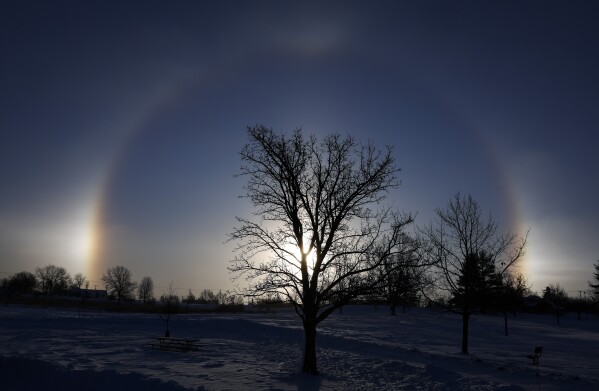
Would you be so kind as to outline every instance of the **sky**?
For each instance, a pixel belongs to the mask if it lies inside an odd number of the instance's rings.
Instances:
[[[244,178],[235,177],[241,163],[239,153],[247,140],[246,127],[261,124],[283,132],[301,127],[307,135],[348,134],[382,148],[392,145],[402,185],[387,197],[399,209],[417,213],[416,224],[425,226],[455,193],[469,194],[500,223],[502,230],[523,234],[530,228],[526,258],[521,266],[535,292],[559,282],[573,297],[586,288],[599,254],[599,156],[597,152],[599,119],[599,4],[592,1],[396,1],[392,2],[202,1],[21,1],[0,3],[0,278],[51,263],[87,276],[94,288],[108,267],[122,264],[132,271],[134,279],[151,276],[158,291],[172,283],[180,292],[234,288],[227,269],[235,243],[226,242],[238,216],[249,217],[253,209],[243,195]]]

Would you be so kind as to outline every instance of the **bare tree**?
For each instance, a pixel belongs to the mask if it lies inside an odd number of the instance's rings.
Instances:
[[[117,304],[120,304],[121,300],[131,298],[135,289],[136,285],[132,280],[131,272],[125,266],[116,266],[109,268],[102,278],[108,292],[117,298]]]
[[[399,253],[384,260],[381,266],[373,271],[381,282],[377,293],[390,307],[391,315],[396,315],[396,306],[401,305],[405,314],[406,306],[416,304],[418,300],[421,290],[425,288],[426,282],[426,270],[427,265],[417,252],[420,248],[420,243],[415,239],[407,235],[403,235],[400,244],[398,245]]]
[[[188,292],[188,294],[184,300],[185,305],[186,303],[186,308],[189,308],[189,305],[194,303],[196,302],[196,298],[191,289],[189,289]]]
[[[73,279],[73,287],[77,289],[81,289],[85,284],[86,283],[86,279],[84,275],[81,273],[76,273]]]
[[[218,304],[218,301],[216,296],[211,290],[207,289],[203,289],[200,293],[197,298],[198,303],[203,304]]]
[[[180,299],[177,295],[173,286],[173,282],[171,282],[166,292],[161,295],[159,301],[162,307],[162,312],[161,317],[165,323],[165,337],[170,337],[170,320],[171,316],[179,311]]]
[[[436,209],[436,222],[421,231],[427,243],[428,256],[435,262],[439,276],[440,288],[453,296],[453,302],[459,309],[451,309],[462,316],[462,340],[461,351],[468,354],[468,333],[469,319],[481,303],[479,299],[485,295],[496,276],[504,276],[523,257],[527,236],[522,237],[512,233],[500,234],[498,225],[490,214],[484,218],[478,204],[471,196],[465,197],[458,193],[450,201],[446,209]]]
[[[499,298],[501,309],[504,315],[504,330],[505,336],[509,336],[508,323],[508,312],[515,314],[517,308],[521,307],[524,299],[524,295],[531,291],[525,276],[520,273],[507,273],[503,278],[500,296]]]
[[[140,301],[145,304],[151,302],[154,298],[154,291],[153,293],[154,286],[153,281],[151,277],[145,276],[147,277],[143,277],[138,286],[138,297]]]
[[[214,297],[215,302],[219,305],[224,306],[243,306],[243,296],[227,291],[224,292],[220,290]]]
[[[62,292],[66,291],[71,284],[71,278],[70,276],[64,267],[60,267],[53,265],[48,265],[44,267],[38,267],[35,271],[41,290],[45,294]]]
[[[564,288],[558,283],[556,284],[549,284],[543,292],[543,299],[546,304],[553,310],[555,314],[557,319],[557,323],[560,324],[560,318],[569,302],[569,298]]]
[[[350,300],[370,291],[376,283],[366,278],[367,273],[376,268],[387,258],[394,255],[405,225],[413,221],[412,216],[400,214],[391,207],[380,206],[387,192],[398,186],[397,173],[391,148],[381,151],[370,145],[362,146],[352,138],[329,134],[320,142],[313,136],[305,139],[300,129],[287,136],[262,126],[248,127],[249,141],[241,151],[242,164],[240,175],[247,177],[246,196],[254,204],[256,221],[246,218],[237,218],[238,223],[229,238],[238,242],[237,255],[229,268],[237,277],[245,276],[250,284],[243,293],[250,297],[260,297],[279,292],[292,304],[302,321],[305,336],[303,372],[317,374],[317,367],[315,343],[317,325]]]

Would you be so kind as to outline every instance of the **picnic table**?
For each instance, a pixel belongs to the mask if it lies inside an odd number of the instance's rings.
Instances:
[[[195,339],[187,339],[167,337],[157,337],[158,344],[151,344],[152,349],[155,347],[161,350],[177,351],[182,352],[197,351],[199,348],[199,340]]]

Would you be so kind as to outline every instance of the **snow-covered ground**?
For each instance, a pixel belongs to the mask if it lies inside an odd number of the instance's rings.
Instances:
[[[186,353],[154,350],[148,345],[163,333],[163,322],[157,315],[89,312],[81,316],[77,311],[0,305],[0,390],[185,390],[401,390],[599,390],[599,318],[587,314],[579,322],[573,314],[563,317],[559,326],[553,316],[522,314],[510,318],[510,337],[503,336],[503,317],[499,315],[474,316],[471,321],[470,355],[459,354],[461,321],[456,315],[424,309],[414,309],[405,314],[391,317],[385,307],[350,306],[321,323],[317,340],[320,377],[299,374],[303,337],[300,323],[292,312],[227,314],[177,314],[171,320],[171,334],[175,337],[201,339],[199,351]],[[525,357],[536,346],[544,346],[544,351],[537,368]]]

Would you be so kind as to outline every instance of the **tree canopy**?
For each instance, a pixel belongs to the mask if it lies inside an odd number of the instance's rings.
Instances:
[[[436,264],[438,288],[450,294],[458,312],[462,317],[462,353],[468,353],[468,324],[470,315],[481,307],[492,293],[501,286],[502,280],[523,256],[528,235],[521,236],[512,232],[501,233],[497,223],[490,214],[485,217],[477,202],[470,195],[466,196],[458,193],[451,198],[446,208],[436,209],[436,220],[421,231],[424,240],[427,244],[427,256]]]
[[[117,303],[120,304],[121,300],[132,298],[136,285],[132,280],[131,272],[125,266],[115,266],[109,268],[102,278],[103,281],[109,294],[114,295],[117,299]]]
[[[397,169],[390,147],[380,150],[370,144],[362,145],[350,136],[328,135],[319,140],[315,136],[307,137],[298,129],[288,136],[263,126],[248,127],[249,142],[242,149],[240,175],[246,177],[245,195],[254,205],[254,219],[239,217],[230,238],[238,243],[237,254],[229,269],[238,276],[245,276],[250,283],[244,294],[255,297],[279,292],[292,303],[303,322],[306,338],[303,368],[305,372],[317,373],[314,343],[316,325],[338,308],[357,296],[367,293],[374,286],[365,274],[381,265],[384,260],[398,252],[397,246],[405,226],[413,221],[412,216],[401,213],[389,206],[381,205],[388,191],[398,186]]]
[[[64,292],[71,286],[71,277],[65,268],[53,265],[48,265],[46,266],[36,268],[35,273],[40,285],[41,290],[44,294]]]

